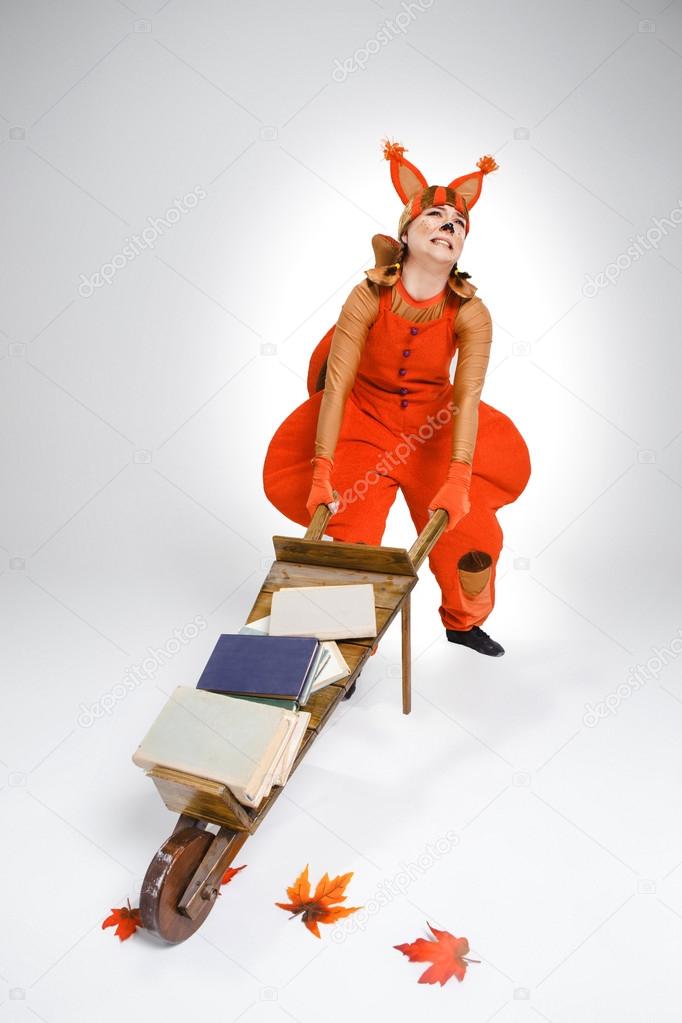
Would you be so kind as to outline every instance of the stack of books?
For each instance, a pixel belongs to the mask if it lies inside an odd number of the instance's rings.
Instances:
[[[301,709],[318,689],[349,676],[350,670],[334,640],[373,637],[377,635],[373,585],[357,585],[284,588],[272,594],[271,614],[242,628],[237,634],[221,634],[195,689],[178,685],[133,756],[134,763],[146,769],[156,765],[221,782],[246,806],[257,808],[274,785],[285,785],[308,726],[311,714]]]
[[[134,763],[147,770],[159,766],[220,782],[228,787],[239,802],[256,809],[274,786],[285,784],[309,722],[310,714],[246,701],[193,688],[178,686],[152,725],[132,758]]]

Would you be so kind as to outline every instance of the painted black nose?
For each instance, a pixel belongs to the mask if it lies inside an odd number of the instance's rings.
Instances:
[[[452,233],[454,233],[454,227],[452,223],[451,222],[447,222],[447,223],[443,225],[443,229],[447,229]]]

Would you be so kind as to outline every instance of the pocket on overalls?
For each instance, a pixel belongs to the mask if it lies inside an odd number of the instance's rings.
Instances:
[[[492,559],[490,555],[481,551],[469,551],[458,560],[458,579],[460,587],[463,607],[471,616],[482,617],[488,614],[492,607],[491,583],[492,577]]]

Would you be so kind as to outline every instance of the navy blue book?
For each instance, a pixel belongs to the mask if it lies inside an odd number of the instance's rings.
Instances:
[[[295,701],[303,705],[307,700],[322,650],[320,642],[317,638],[239,634],[221,634],[197,684],[197,688],[234,696],[252,696]]]

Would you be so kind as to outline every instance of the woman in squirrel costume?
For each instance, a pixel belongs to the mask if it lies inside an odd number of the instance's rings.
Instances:
[[[456,266],[469,230],[469,213],[480,196],[483,177],[498,167],[491,155],[477,161],[478,170],[452,180],[448,186],[429,186],[420,171],[404,157],[404,146],[384,140],[384,158],[390,162],[392,183],[405,205],[398,226],[398,239],[376,234],[372,240],[376,264],[351,291],[336,322],[312,353],[308,377],[309,398],[286,419],[270,441],[263,472],[265,494],[281,512],[300,525],[308,525],[318,504],[328,504],[333,514],[324,532],[335,540],[380,545],[389,509],[401,488],[418,534],[436,508],[448,512],[448,524],[428,557],[442,593],[439,612],[448,640],[493,657],[504,653],[503,647],[480,628],[494,606],[496,565],[502,546],[502,533],[495,512],[521,495],[531,474],[526,442],[508,417],[480,400],[492,342],[491,316],[465,273]],[[450,366],[457,353],[454,381],[450,381]]]

